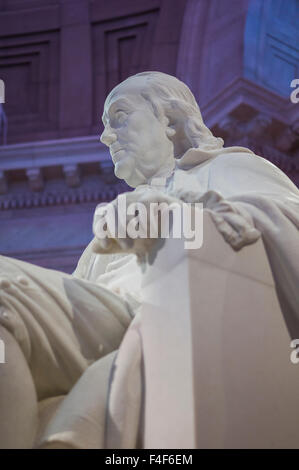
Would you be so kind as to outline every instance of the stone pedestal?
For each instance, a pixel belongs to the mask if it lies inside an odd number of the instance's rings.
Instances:
[[[299,444],[298,413],[299,366],[290,361],[290,340],[276,295],[274,283],[262,240],[237,252],[226,243],[216,229],[208,214],[204,212],[204,231],[203,246],[197,250],[184,250],[184,239],[168,239],[158,253],[154,262],[148,269],[144,277],[144,289],[145,301],[141,315],[141,331],[143,348],[145,375],[144,448],[297,448]]]

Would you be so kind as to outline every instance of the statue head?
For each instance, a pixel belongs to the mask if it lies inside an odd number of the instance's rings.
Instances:
[[[140,184],[148,183],[154,177],[167,177],[175,167],[176,159],[180,159],[189,148],[198,148],[204,150],[215,150],[223,146],[223,141],[214,137],[209,129],[205,126],[197,103],[191,91],[183,82],[172,76],[159,72],[143,72],[130,77],[121,83],[112,90],[105,101],[103,120],[105,128],[100,140],[109,147],[115,170],[116,176],[125,180],[131,187],[136,187]]]

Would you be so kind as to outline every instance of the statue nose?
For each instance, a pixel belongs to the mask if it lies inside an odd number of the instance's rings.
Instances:
[[[109,146],[114,142],[116,141],[117,137],[115,133],[111,128],[110,126],[106,126],[100,138],[101,142],[107,146]]]

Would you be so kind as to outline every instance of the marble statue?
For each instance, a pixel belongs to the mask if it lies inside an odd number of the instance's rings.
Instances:
[[[215,280],[209,281],[208,287],[202,287],[210,275],[204,266],[198,273],[194,268],[192,257],[200,256],[201,250],[189,250],[187,262],[189,275],[167,276],[163,269],[169,262],[179,266],[178,251],[184,257],[184,251],[167,239],[160,251],[168,254],[159,258],[159,240],[148,237],[134,239],[130,236],[101,238],[96,235],[83,253],[73,275],[42,268],[4,256],[0,256],[0,336],[5,342],[7,362],[0,365],[0,448],[45,448],[135,448],[156,446],[201,447],[210,434],[199,440],[193,436],[192,419],[198,412],[202,402],[182,410],[181,419],[190,418],[190,436],[180,421],[168,426],[164,434],[155,428],[163,413],[165,402],[179,413],[181,404],[177,400],[185,394],[184,385],[198,380],[194,359],[190,368],[180,363],[185,345],[195,344],[203,329],[193,329],[193,339],[183,336],[185,308],[175,307],[185,301],[192,302],[192,295],[199,299],[191,314],[200,315],[211,301],[207,325],[221,304],[220,288]],[[211,234],[203,238],[203,246],[212,246],[211,256],[218,252],[214,264],[226,260],[248,260],[243,264],[253,269],[257,266],[273,280],[273,303],[271,309],[279,312],[277,317],[285,326],[290,338],[299,338],[299,259],[299,190],[277,167],[245,148],[239,147],[224,148],[222,139],[215,137],[205,125],[195,99],[188,87],[176,78],[159,72],[145,72],[130,77],[112,90],[106,100],[103,117],[105,128],[100,140],[109,147],[117,177],[125,180],[134,190],[126,194],[126,204],[142,202],[146,207],[152,202],[203,204],[205,225]],[[153,304],[158,315],[147,315],[143,308],[150,305],[146,288],[147,275],[159,280]],[[181,333],[172,334],[171,317],[161,327],[162,313],[166,300],[171,304],[171,315],[183,319]],[[237,286],[232,291],[246,310],[254,300],[249,288],[245,282],[245,297],[239,299]],[[206,446],[234,446],[234,441],[218,441],[214,435]],[[173,399],[164,398],[160,411],[154,407],[164,393],[159,393],[160,384]],[[156,331],[157,337],[167,330],[168,334],[159,345],[149,331]],[[162,384],[158,379],[159,357],[165,366]],[[254,320],[257,331],[262,331],[262,313],[266,306],[261,308],[261,324]],[[110,203],[117,216],[119,197]],[[171,408],[163,421],[171,423]],[[273,442],[288,446],[290,441],[285,444],[276,436]],[[159,291],[167,277],[168,288]],[[242,435],[242,430],[235,424],[236,435]],[[289,365],[288,374],[294,374],[294,365]],[[250,314],[244,317],[250,330]],[[181,353],[177,356],[176,345],[181,344]],[[221,416],[228,411],[222,398],[223,409]],[[108,223],[107,212],[103,211],[102,218]],[[200,384],[209,378],[210,373],[201,378]],[[152,408],[148,411],[147,407],[152,396]],[[261,281],[263,288],[269,284]]]

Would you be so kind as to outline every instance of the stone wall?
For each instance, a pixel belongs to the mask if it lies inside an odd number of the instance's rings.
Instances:
[[[224,138],[226,145],[244,145],[279,166],[299,187],[298,105],[290,102],[290,79],[299,77],[298,25],[295,21],[299,11],[299,0],[289,0],[287,9],[283,0],[149,0],[0,0],[0,78],[5,82],[5,99],[4,108],[8,122],[7,145],[0,139],[0,253],[13,256],[45,266],[72,272],[80,253],[92,237],[91,228],[92,214],[97,203],[109,200],[128,188],[114,177],[109,153],[98,140],[102,130],[101,115],[105,97],[116,84],[130,75],[145,70],[158,70],[177,76],[190,86],[200,105],[205,121],[215,134]]]

